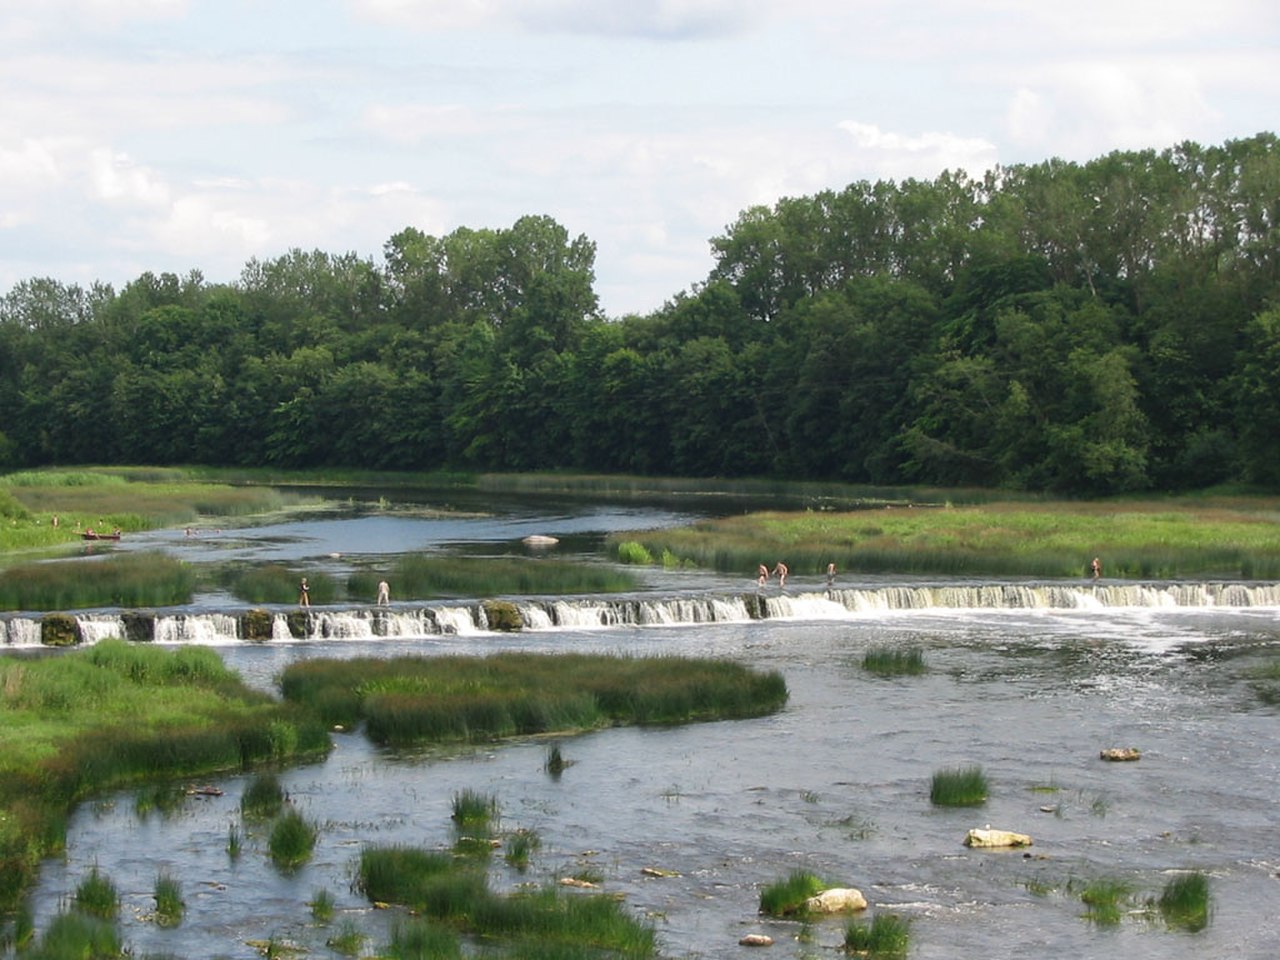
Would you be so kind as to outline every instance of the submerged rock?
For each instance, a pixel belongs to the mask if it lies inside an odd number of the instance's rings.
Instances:
[[[970,829],[964,842],[966,846],[984,848],[1031,846],[1033,841],[1029,835],[987,827]]]

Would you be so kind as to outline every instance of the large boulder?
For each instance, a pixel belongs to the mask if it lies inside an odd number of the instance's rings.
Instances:
[[[1106,760],[1116,762],[1138,761],[1142,755],[1137,748],[1131,747],[1124,747],[1122,748],[1111,748],[1103,749],[1100,753],[1100,758]]]
[[[485,600],[482,605],[489,628],[498,631],[511,632],[520,631],[524,626],[522,617],[517,606],[510,601],[494,600]]]
[[[77,645],[82,642],[83,638],[78,620],[72,615],[64,613],[48,613],[42,618],[40,626],[40,635],[42,646],[64,647]]]
[[[802,912],[820,914],[830,914],[865,910],[869,906],[861,891],[854,888],[831,888],[807,899],[803,905]]]
[[[999,829],[993,829],[989,827],[970,829],[964,842],[966,846],[984,848],[1019,847],[1032,845],[1032,838],[1027,835]]]

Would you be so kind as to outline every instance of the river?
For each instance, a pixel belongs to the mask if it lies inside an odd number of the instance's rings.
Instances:
[[[268,689],[286,663],[313,656],[479,653],[508,649],[720,656],[783,673],[791,694],[786,709],[768,718],[661,729],[614,729],[554,741],[573,764],[556,779],[543,770],[551,742],[531,740],[449,751],[389,752],[373,748],[357,733],[341,733],[326,761],[285,771],[281,780],[296,806],[321,829],[314,857],[295,873],[278,872],[266,852],[266,836],[241,822],[238,801],[249,775],[218,778],[219,796],[193,796],[170,814],[139,813],[131,791],[81,805],[69,823],[66,857],[45,866],[33,900],[41,929],[95,864],[125,897],[121,932],[135,955],[252,958],[265,940],[332,956],[324,941],[346,920],[368,935],[366,956],[384,942],[395,911],[375,910],[352,890],[353,865],[363,843],[448,847],[453,837],[449,804],[456,793],[470,788],[496,797],[504,830],[534,829],[542,841],[526,873],[493,858],[494,887],[555,880],[587,868],[657,931],[662,957],[736,958],[745,933],[772,936],[768,957],[837,956],[844,920],[805,924],[763,919],[757,912],[761,888],[801,868],[863,891],[871,907],[910,919],[912,958],[1130,958],[1274,957],[1280,944],[1280,759],[1276,708],[1261,698],[1252,671],[1277,655],[1280,615],[1270,585],[1147,584],[897,583],[891,578],[839,582],[834,599],[817,577],[799,577],[783,593],[767,587],[768,616],[567,623],[551,618],[515,635],[472,627],[383,637],[366,632],[248,644],[222,635],[211,641],[249,682]],[[362,509],[226,534],[161,532],[151,538],[190,557],[237,555],[345,565],[411,550],[514,552],[528,532],[559,536],[565,552],[590,555],[608,530],[682,522],[704,510],[639,505],[576,507],[544,502],[470,520],[388,517]],[[1194,934],[1170,928],[1143,906],[1171,877],[1193,869],[1210,877],[1213,911],[1208,927]],[[754,591],[742,578],[654,572],[635,600],[683,610],[695,598],[731,599]],[[990,798],[978,809],[936,809],[929,801],[930,777],[939,769],[979,764],[990,781]],[[1080,888],[1103,877],[1128,883],[1135,895],[1120,923],[1104,925],[1086,919]],[[881,679],[862,669],[862,654],[871,647],[921,648],[928,669],[922,676]],[[188,907],[181,925],[164,929],[147,920],[155,877],[163,869],[181,880]],[[975,851],[962,845],[967,830],[988,825],[1032,835],[1031,848]],[[307,903],[320,888],[333,894],[339,915],[327,928],[312,922]],[[902,592],[952,601],[860,605],[853,594],[888,596]],[[1131,745],[1142,752],[1138,762],[1104,762],[1100,750]],[[241,856],[227,856],[231,827],[247,830]],[[226,598],[201,597],[193,616],[213,613]],[[1027,597],[1078,598],[1028,605]]]

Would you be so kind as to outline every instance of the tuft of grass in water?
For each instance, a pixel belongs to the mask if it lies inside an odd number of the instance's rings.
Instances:
[[[186,803],[186,793],[181,785],[175,783],[149,784],[134,793],[134,809],[137,817],[144,819],[152,813],[158,813],[162,817],[169,817],[181,812]]]
[[[528,829],[520,829],[511,834],[507,839],[504,858],[508,864],[522,871],[528,868],[530,862],[531,854],[541,847],[541,839],[536,831]]]
[[[242,815],[248,819],[271,819],[279,815],[284,806],[286,797],[278,779],[274,774],[259,774],[249,783],[241,797],[240,806]]]
[[[498,814],[498,802],[495,796],[468,789],[453,794],[451,819],[458,827],[473,830],[490,827]]]
[[[939,770],[932,775],[930,799],[935,806],[977,806],[985,802],[988,795],[988,784],[986,776],[980,766],[972,766]]]
[[[541,654],[510,652],[483,657],[403,657],[392,659],[308,660],[285,667],[280,684],[285,699],[315,709],[326,724],[353,725],[364,718],[368,737],[381,745],[409,745],[427,742],[480,741],[511,736],[593,729],[618,724],[661,724],[761,716],[779,709],[787,700],[786,682],[778,672],[761,673],[727,661],[673,657],[621,657],[598,654]]]
[[[572,762],[565,759],[559,745],[553,745],[549,750],[544,765],[544,769],[554,778],[558,778],[563,772]]]
[[[349,918],[344,920],[335,934],[326,940],[326,945],[341,955],[354,957],[359,955],[361,946],[369,937]]]
[[[761,892],[759,904],[759,913],[777,917],[792,916],[803,913],[805,901],[821,892],[829,886],[813,873],[805,870],[793,870],[786,879],[768,885]]]
[[[1123,915],[1125,904],[1132,893],[1132,886],[1124,881],[1108,878],[1101,878],[1089,882],[1081,892],[1080,896],[1087,909],[1087,916],[1092,922],[1102,925],[1113,925],[1119,922]]]
[[[1157,901],[1157,905],[1161,915],[1168,924],[1191,932],[1198,932],[1208,925],[1210,914],[1210,885],[1208,876],[1199,871],[1169,879]]]
[[[154,886],[154,897],[156,904],[156,921],[162,926],[174,926],[180,923],[186,909],[179,882],[166,872],[161,872],[157,877]]]
[[[268,845],[272,861],[281,869],[294,869],[309,859],[314,849],[318,834],[317,828],[297,811],[289,810],[280,816],[273,825],[270,835]]]
[[[233,860],[238,859],[241,854],[243,842],[239,828],[234,824],[230,824],[228,830],[226,849],[229,857]]]
[[[75,909],[85,914],[105,920],[112,920],[117,916],[119,909],[119,896],[116,886],[108,877],[101,873],[95,865],[77,887],[73,899]]]
[[[863,670],[883,677],[907,675],[911,676],[923,674],[926,668],[922,649],[917,647],[902,649],[878,646],[870,648],[865,652],[862,661]]]
[[[847,925],[843,945],[847,952],[863,954],[872,958],[890,958],[903,957],[907,954],[910,938],[910,921],[895,914],[876,914],[870,923],[853,921]]]
[[[314,893],[312,899],[309,903],[313,919],[320,923],[327,923],[334,917],[335,905],[333,896],[326,888],[319,888]]]

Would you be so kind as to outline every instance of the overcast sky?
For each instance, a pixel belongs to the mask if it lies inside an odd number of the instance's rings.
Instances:
[[[525,214],[545,214],[597,243],[597,290],[606,314],[647,313],[705,278],[712,264],[707,244],[748,207],[865,180],[931,178],[948,168],[979,174],[990,167],[1057,157],[1081,162],[1117,149],[1166,148],[1186,139],[1209,145],[1280,128],[1280,4],[1273,0],[554,0],[0,0],[0,292],[33,275],[122,286],[143,272],[200,270],[210,282],[234,281],[249,257],[272,258],[296,247],[380,258],[384,241],[408,225],[440,237],[459,227],[501,229]]]

